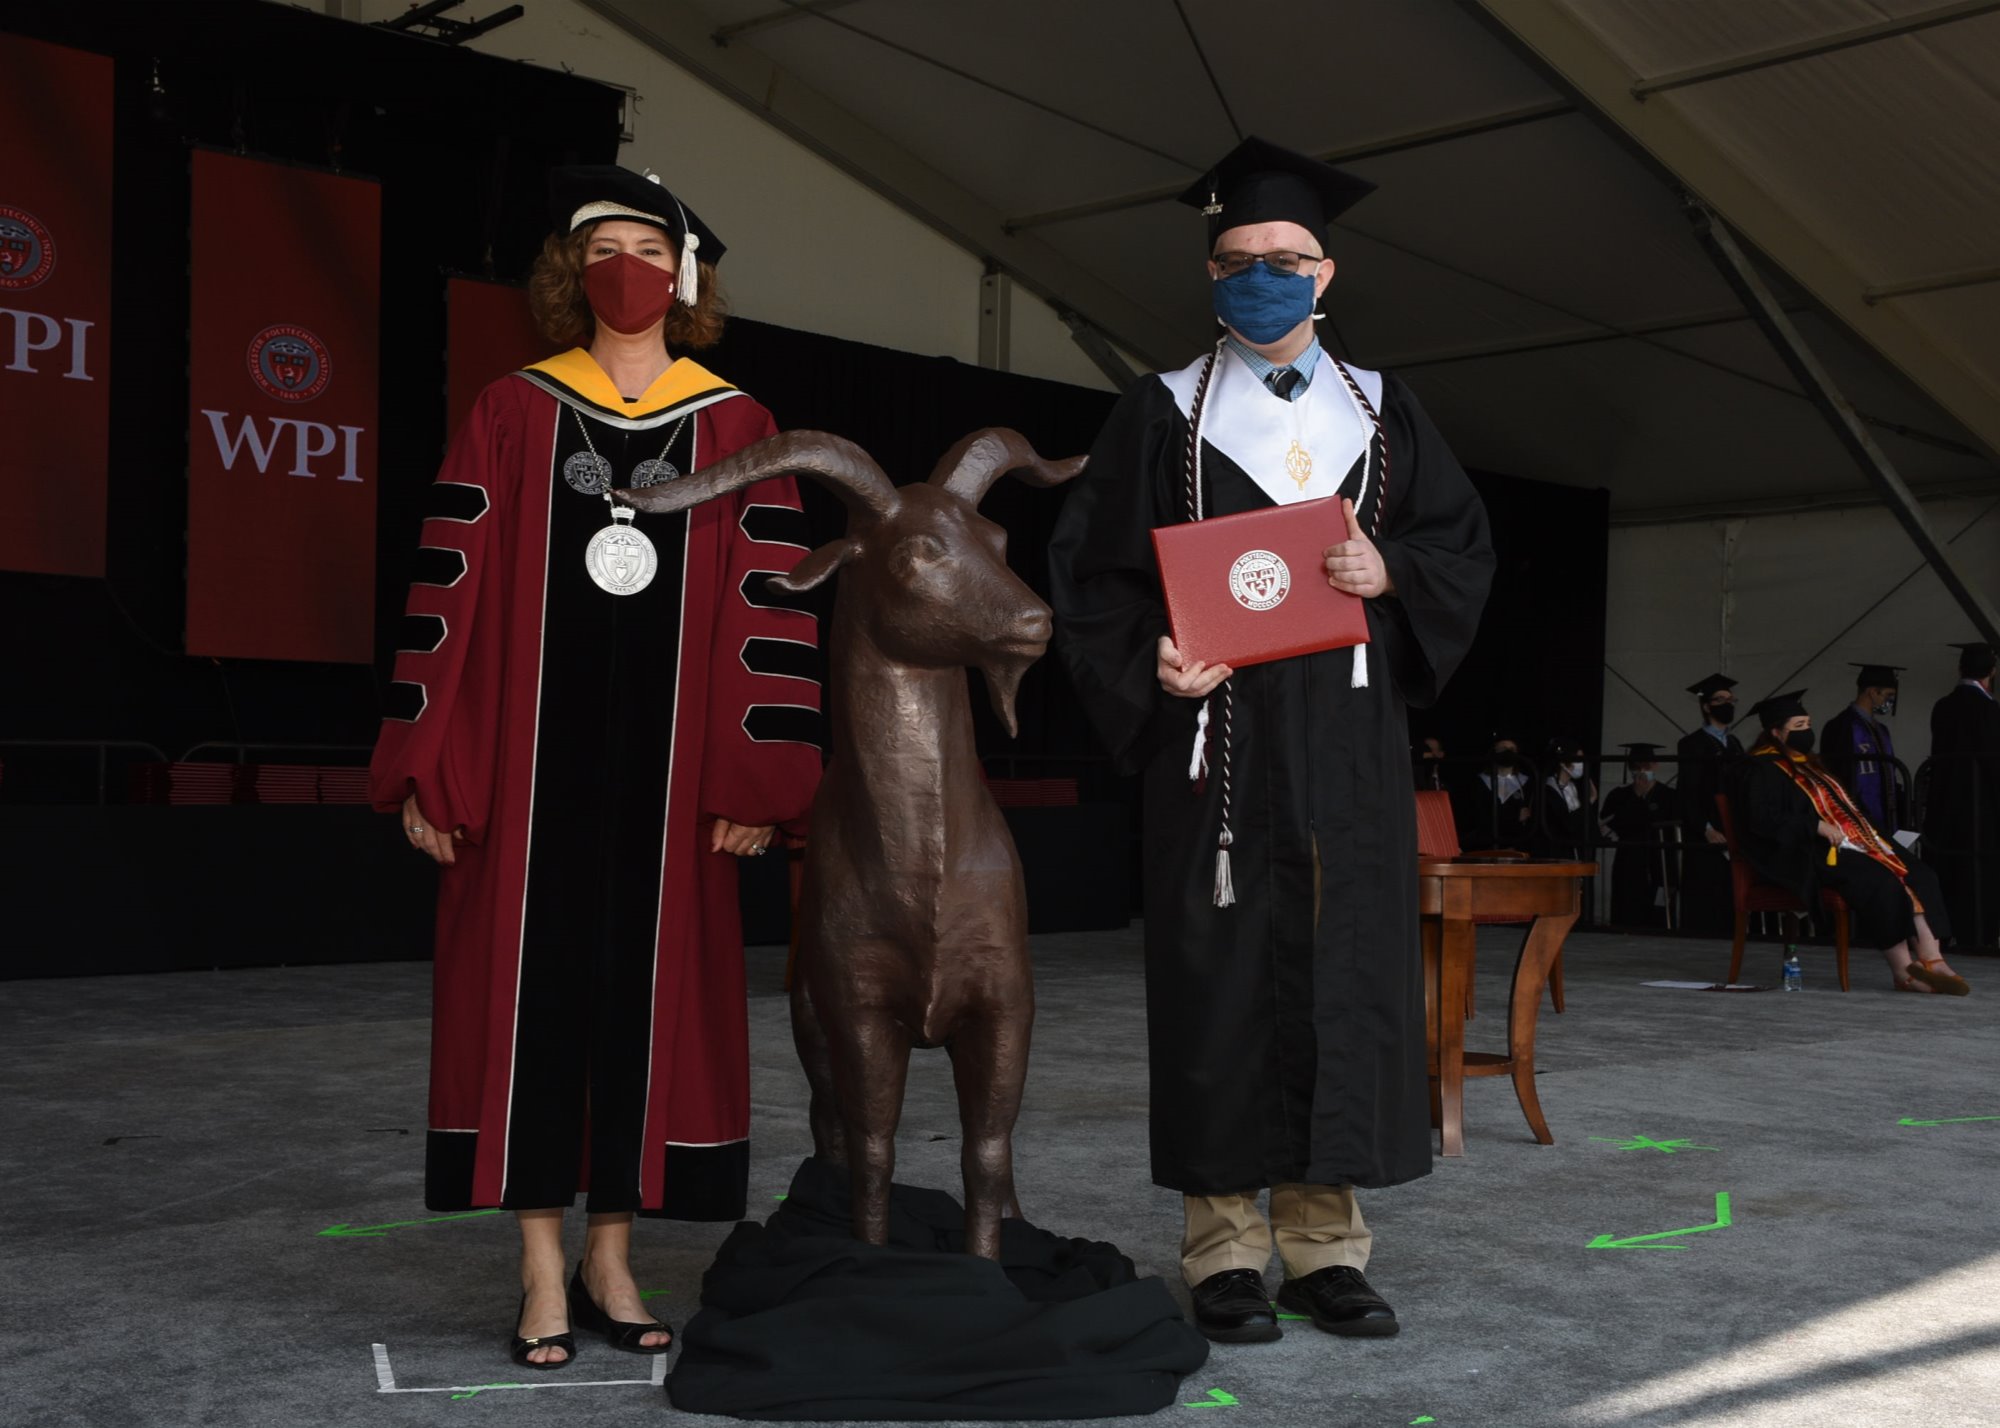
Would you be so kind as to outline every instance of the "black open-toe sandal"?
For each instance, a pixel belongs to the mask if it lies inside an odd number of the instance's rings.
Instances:
[[[569,1285],[568,1296],[573,1323],[603,1335],[611,1346],[628,1352],[650,1355],[666,1353],[674,1346],[672,1327],[659,1321],[631,1322],[614,1320],[594,1302],[583,1280],[581,1262]],[[642,1344],[641,1340],[648,1333],[664,1333],[669,1336],[667,1342],[655,1345]]]
[[[567,1330],[559,1334],[525,1338],[515,1333],[511,1340],[510,1357],[515,1364],[526,1368],[543,1371],[552,1371],[564,1368],[575,1361],[577,1353],[573,1332]],[[564,1350],[566,1357],[556,1361],[534,1361],[528,1358],[529,1351],[537,1348],[551,1348]],[[525,1310],[526,1297],[524,1293],[516,1320],[516,1331]]]

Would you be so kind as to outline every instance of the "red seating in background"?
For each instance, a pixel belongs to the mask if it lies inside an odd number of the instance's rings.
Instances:
[[[135,764],[131,770],[127,801],[138,804],[183,806],[249,804],[364,805],[368,802],[366,767],[275,764],[244,764],[204,761]]]
[[[1046,778],[1042,779],[1001,778],[985,780],[1000,808],[1047,807],[1073,807],[1079,804],[1079,783],[1075,778]]]
[[[1734,908],[1733,943],[1727,982],[1734,985],[1741,971],[1750,914],[1764,912],[1794,915],[1808,911],[1792,891],[1761,879],[1739,851],[1729,797],[1718,794],[1716,801],[1730,862]],[[1850,990],[1849,975],[1850,922],[1848,908],[1841,896],[1830,890],[1821,890],[1821,904],[1832,920],[1835,937],[1837,979],[1842,992]]]
[[[1488,862],[1523,860],[1527,855],[1514,850],[1497,850],[1466,855],[1459,843],[1449,792],[1431,789],[1415,791],[1417,822],[1418,850],[1420,859],[1457,860]],[[1560,951],[1550,969],[1548,982],[1553,1010],[1560,1013],[1566,1009]],[[1472,921],[1478,925],[1517,924],[1532,920],[1512,916],[1475,915]],[[1468,1016],[1472,1015],[1471,986],[1468,982]]]

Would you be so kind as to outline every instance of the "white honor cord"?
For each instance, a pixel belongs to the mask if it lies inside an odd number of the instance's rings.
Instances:
[[[1207,735],[1210,719],[1209,703],[1205,698],[1199,710],[1189,770],[1190,782],[1198,781],[1207,771],[1206,747]]]
[[[1364,442],[1362,477],[1354,499],[1357,515],[1367,496],[1375,433],[1379,432],[1379,423],[1363,405],[1356,386],[1344,365],[1333,359],[1341,372],[1348,397],[1366,435]],[[1351,688],[1366,688],[1369,683],[1366,642],[1353,646]]]

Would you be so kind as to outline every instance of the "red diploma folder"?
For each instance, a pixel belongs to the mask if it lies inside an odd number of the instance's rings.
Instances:
[[[1152,534],[1175,644],[1186,660],[1239,668],[1294,656],[1369,642],[1363,600],[1330,587],[1323,565],[1325,549],[1347,539],[1347,525],[1339,497],[1327,498],[1158,528]]]

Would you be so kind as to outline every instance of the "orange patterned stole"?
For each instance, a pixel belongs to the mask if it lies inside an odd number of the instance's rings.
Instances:
[[[1847,840],[1902,879],[1909,871],[1894,847],[1883,838],[1866,817],[1857,810],[1845,788],[1817,761],[1792,749],[1764,744],[1753,751],[1753,756],[1770,760],[1810,799],[1821,821],[1836,827]],[[1918,913],[1924,911],[1921,902],[1905,883],[1905,889]],[[1826,861],[1831,867],[1839,848],[1830,844]]]

